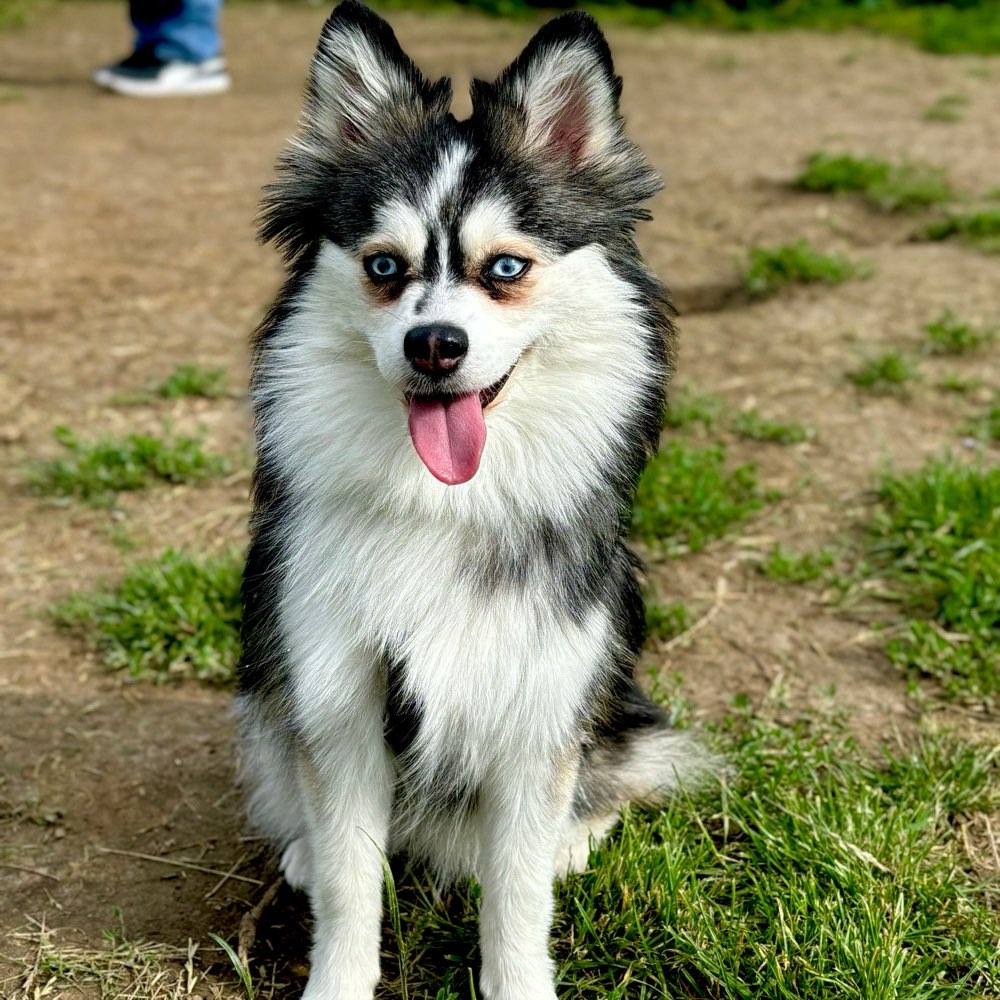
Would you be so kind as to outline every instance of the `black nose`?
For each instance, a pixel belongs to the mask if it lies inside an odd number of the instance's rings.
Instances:
[[[414,368],[420,372],[433,378],[442,377],[457,370],[468,350],[469,342],[465,331],[455,326],[446,324],[429,324],[413,328],[406,333],[403,344],[404,354]]]

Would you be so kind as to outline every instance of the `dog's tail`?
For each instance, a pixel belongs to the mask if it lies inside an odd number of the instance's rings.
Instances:
[[[718,765],[718,759],[698,741],[691,732],[674,728],[663,710],[646,696],[631,678],[623,681],[610,712],[584,752],[574,805],[574,813],[580,821],[617,812],[627,802],[649,805],[661,803],[679,788],[692,789],[703,781]]]

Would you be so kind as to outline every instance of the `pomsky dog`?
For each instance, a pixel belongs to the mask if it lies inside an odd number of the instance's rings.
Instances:
[[[312,63],[300,129],[281,158],[263,208],[262,236],[283,250],[289,274],[255,341],[252,383],[258,450],[244,591],[244,645],[238,706],[250,817],[277,844],[286,880],[309,893],[315,927],[306,1000],[371,1000],[378,980],[384,856],[402,850],[429,863],[442,881],[473,873],[481,883],[481,995],[489,1000],[554,1000],[553,965],[549,952],[554,876],[586,865],[589,847],[609,831],[625,801],[655,802],[702,765],[702,755],[641,692],[632,677],[645,621],[635,563],[624,538],[637,479],[657,444],[675,341],[666,293],[640,259],[633,233],[660,181],[624,131],[616,77],[607,43],[591,17],[571,11],[549,22],[495,81],[472,84],[472,117],[459,121],[450,114],[450,82],[425,80],[384,21],[355,0],[346,0],[327,19]]]

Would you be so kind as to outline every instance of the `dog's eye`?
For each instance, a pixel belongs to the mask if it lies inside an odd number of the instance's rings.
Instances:
[[[363,263],[368,276],[375,282],[383,281],[400,276],[405,269],[405,264],[401,259],[389,254],[375,254],[365,258]]]
[[[515,281],[524,275],[530,266],[530,261],[509,255],[498,257],[491,262],[486,269],[486,274],[491,278],[503,281]]]

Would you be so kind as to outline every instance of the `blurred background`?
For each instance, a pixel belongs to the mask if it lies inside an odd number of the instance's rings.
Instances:
[[[589,5],[606,31],[621,75],[626,125],[666,180],[639,243],[678,305],[681,352],[661,450],[640,486],[632,539],[646,562],[649,636],[640,675],[682,723],[701,726],[735,764],[723,796],[637,819],[563,896],[555,947],[568,997],[997,998],[1000,652],[1000,364],[1000,6],[996,2],[908,3],[893,0],[645,3]],[[232,943],[273,875],[265,848],[243,829],[227,713],[238,649],[238,597],[252,451],[247,390],[249,338],[282,279],[277,254],[254,240],[257,202],[299,114],[303,82],[327,4],[227,1],[220,24],[230,89],[209,95],[148,100],[114,94],[92,82],[93,71],[128,56],[134,41],[124,1],[0,0],[0,687],[0,995],[79,987],[101,996],[289,995],[305,973],[306,907],[286,889],[258,913],[249,987],[209,931]],[[454,77],[457,113],[468,111],[467,81],[499,73],[556,7],[513,0],[380,4],[404,47],[428,75]],[[386,996],[469,997],[475,894],[458,893],[429,918],[422,882],[400,872],[405,933],[387,922]]]

